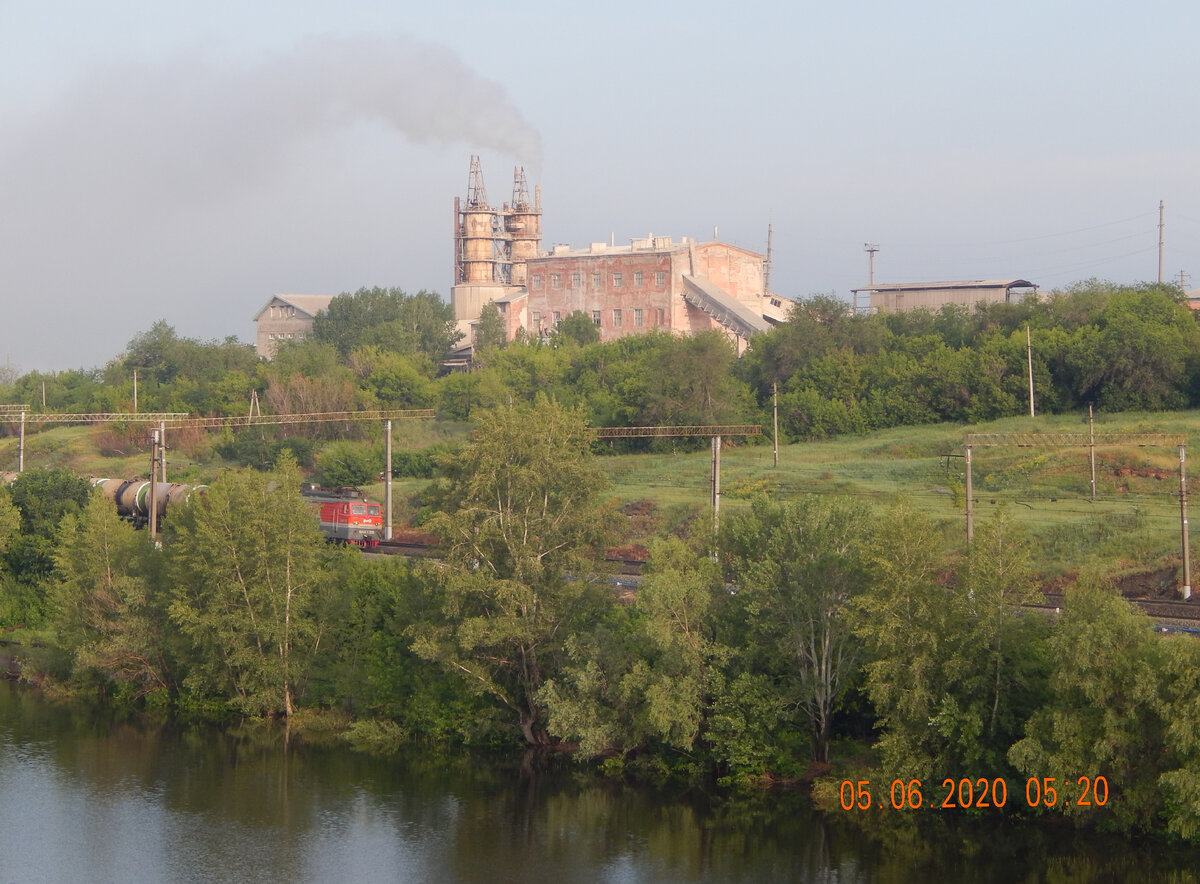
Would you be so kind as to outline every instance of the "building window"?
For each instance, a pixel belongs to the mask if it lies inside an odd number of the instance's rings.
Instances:
[[[622,287],[622,273],[612,273],[612,287]]]
[[[634,311],[634,323],[636,327],[643,327],[643,310],[637,307]]]
[[[593,286],[598,288],[602,286],[602,273],[597,271],[598,272],[593,272]]]
[[[551,287],[554,289],[558,289],[561,288],[561,274],[557,273],[551,273],[550,276]]]
[[[559,311],[553,311],[554,322],[556,326],[560,321],[561,316]]]
[[[578,288],[582,286],[582,272],[572,272],[571,277],[571,284],[573,288]]]
[[[656,271],[655,276],[655,281],[657,286],[661,286],[665,285],[665,278],[666,276],[665,271]]]
[[[541,325],[541,313],[538,311],[534,311],[532,314],[532,319],[535,329],[540,329]]]
[[[665,313],[664,308],[657,308],[657,323],[660,327],[665,324]]]
[[[618,308],[613,310],[613,326],[616,328],[620,328],[622,325],[622,310]]]
[[[540,289],[542,287],[543,279],[541,274],[534,274],[531,279],[532,287],[536,289]]]
[[[592,310],[592,317],[593,321],[596,326],[601,326],[601,310]]]
[[[642,271],[636,271],[634,275],[634,282],[635,286],[639,287],[643,285],[644,279],[644,275]]]

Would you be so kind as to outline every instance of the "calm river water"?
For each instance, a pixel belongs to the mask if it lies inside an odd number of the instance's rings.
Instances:
[[[281,881],[322,882],[531,882],[557,884],[580,882],[718,882],[1087,881],[1197,881],[1200,853],[1176,854],[1075,837],[1069,831],[963,821],[930,830],[866,831],[812,811],[801,795],[772,793],[719,803],[699,793],[654,791],[603,784],[573,772],[537,773],[474,761],[430,763],[416,758],[383,761],[341,750],[286,747],[280,734],[168,727],[118,720],[93,710],[58,706],[0,682],[0,882]]]

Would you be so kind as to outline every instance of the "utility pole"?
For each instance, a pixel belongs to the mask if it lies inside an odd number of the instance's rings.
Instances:
[[[1182,444],[1178,446],[1180,486],[1181,521],[1183,576],[1182,596],[1184,600],[1189,600],[1191,596],[1190,551],[1190,546],[1187,510],[1187,495],[1185,471],[1186,446]]]
[[[138,413],[138,372],[136,367],[133,372],[133,413]]]
[[[1159,231],[1158,252],[1158,271],[1157,280],[1160,285],[1163,281],[1163,265],[1164,243],[1164,203],[1160,199],[1159,208],[1159,223],[1158,227]]]
[[[965,483],[966,505],[966,527],[968,544],[972,541],[974,530],[973,484],[972,467],[972,446],[967,444],[964,448],[965,456]]]
[[[772,386],[773,394],[773,465],[776,469],[778,465],[779,446],[778,443],[778,411],[777,382],[773,382]]]
[[[713,435],[712,440],[712,466],[711,489],[711,500],[713,511],[713,521],[714,533],[719,527],[720,485],[720,463],[721,439],[720,435]]]
[[[25,444],[25,431],[26,413],[23,409],[20,414],[20,424],[18,448],[18,473],[23,473]]]
[[[1093,404],[1089,402],[1089,457],[1091,478],[1090,476],[1091,501],[1095,501],[1096,497],[1096,473],[1095,450],[1095,438],[1094,425]]]
[[[166,457],[165,452],[167,447],[165,444],[165,421],[159,421],[159,437],[160,455],[159,459],[160,463],[160,481],[165,485],[167,482],[167,476]]]
[[[390,541],[393,537],[392,506],[392,422],[389,418],[385,423],[385,494],[384,511],[385,515],[384,528],[384,541]]]
[[[1032,359],[1031,336],[1029,324],[1027,322],[1027,352],[1028,374],[1030,417],[1036,417]]]
[[[152,447],[151,458],[149,499],[149,515],[148,530],[153,545],[157,548],[158,542],[157,534],[158,508],[157,482],[159,449],[160,442],[159,431],[156,429],[151,431],[151,443]]]

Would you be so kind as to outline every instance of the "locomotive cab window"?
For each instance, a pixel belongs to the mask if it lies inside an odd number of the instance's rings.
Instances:
[[[367,515],[367,509],[365,505],[361,504],[354,504],[351,510],[352,514],[357,515]]]
[[[377,516],[381,515],[381,507],[377,505],[369,505],[367,509],[368,514],[373,516]]]

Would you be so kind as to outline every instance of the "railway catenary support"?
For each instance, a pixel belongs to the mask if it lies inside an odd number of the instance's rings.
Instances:
[[[23,472],[25,431],[26,415],[30,409],[29,404],[5,404],[0,406],[0,420],[13,421],[14,416],[18,416],[20,426],[18,440],[18,473]]]
[[[968,543],[973,538],[972,448],[985,446],[1002,447],[1088,447],[1093,466],[1092,492],[1094,500],[1094,451],[1096,445],[1136,445],[1142,447],[1176,447],[1179,459],[1180,503],[1182,566],[1183,572],[1180,593],[1184,601],[1191,598],[1190,545],[1188,525],[1185,465],[1186,461],[1186,437],[1180,434],[1136,434],[1122,433],[1096,434],[1092,426],[1087,434],[1065,433],[965,434],[964,441],[966,472],[966,526]]]
[[[591,431],[599,438],[624,438],[709,437],[712,441],[712,467],[710,479],[711,501],[713,512],[714,529],[719,526],[720,482],[720,459],[721,437],[726,436],[751,436],[762,435],[762,428],[758,425],[689,425],[681,426],[608,427],[595,428]]]
[[[1182,595],[1185,600],[1191,600],[1191,571],[1189,530],[1187,510],[1187,495],[1185,469],[1186,455],[1186,445],[1178,445],[1181,517],[1181,536],[1183,560],[1183,580]]]

